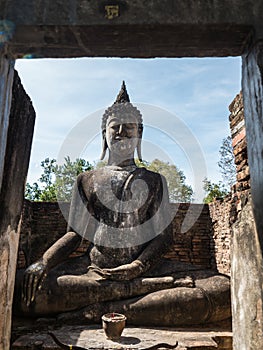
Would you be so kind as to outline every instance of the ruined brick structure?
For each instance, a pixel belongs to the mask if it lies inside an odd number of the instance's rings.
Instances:
[[[176,215],[174,221],[174,244],[170,251],[166,257],[174,261],[178,261],[190,263],[206,268],[217,268],[219,272],[230,275],[230,262],[232,227],[237,218],[238,213],[247,202],[250,190],[249,171],[247,156],[246,139],[243,108],[242,93],[239,93],[235,98],[229,107],[230,113],[229,119],[236,165],[237,171],[237,181],[232,189],[232,193],[223,200],[217,200],[209,205],[183,203],[179,204],[170,204],[176,207]],[[25,201],[24,205],[22,225],[18,259],[18,268],[24,268],[38,259],[47,248],[66,232],[67,221],[62,214],[57,203],[33,202]],[[191,215],[194,215],[196,211],[200,211],[201,213],[198,219],[190,229],[185,232],[181,229],[186,213],[191,221]],[[87,242],[84,241],[74,255],[83,254],[87,247]],[[69,208],[69,203],[63,203],[64,208],[62,212],[67,213]]]
[[[0,277],[1,281],[0,292],[1,296],[0,311],[2,323],[0,327],[0,349],[8,350],[10,337],[12,293],[15,276],[17,246],[13,238],[19,234],[17,220],[20,216],[23,203],[23,198],[16,195],[23,192],[26,176],[27,165],[25,160],[30,156],[30,146],[25,151],[23,156],[16,159],[16,169],[22,169],[14,185],[12,170],[14,166],[13,155],[24,145],[23,136],[26,129],[26,140],[29,141],[33,132],[33,124],[27,123],[25,128],[18,128],[15,120],[17,135],[10,133],[9,127],[12,123],[10,112],[14,66],[14,60],[20,57],[101,57],[203,57],[242,56],[242,85],[250,177],[251,201],[246,202],[246,196],[240,202],[243,209],[237,215],[233,230],[232,263],[232,297],[234,350],[263,349],[263,324],[262,291],[263,271],[262,267],[263,235],[263,160],[262,156],[263,142],[263,63],[263,24],[262,20],[263,6],[262,0],[242,0],[181,1],[159,0],[154,1],[138,0],[117,1],[121,6],[115,17],[109,16],[106,10],[111,2],[83,1],[64,1],[61,7],[62,1],[22,1],[6,0],[0,0],[0,8],[2,27],[0,52],[0,120],[2,128],[0,130],[0,194],[1,198],[0,237],[1,241],[0,250],[1,255]],[[6,192],[6,181],[13,181],[13,186]],[[12,145],[14,153],[8,152],[8,145]],[[11,34],[5,29],[14,28]],[[15,201],[9,201],[13,196],[17,197]]]
[[[12,292],[15,276],[17,248],[12,236],[20,234],[16,219],[20,217],[23,200],[17,193],[23,193],[27,167],[25,160],[30,156],[30,146],[25,150],[24,157],[18,157],[15,169],[22,169],[15,185],[13,181],[12,170],[14,166],[13,156],[24,144],[22,137],[24,128],[18,128],[15,120],[17,135],[11,134],[8,126],[12,124],[10,112],[14,66],[14,60],[20,57],[99,57],[167,57],[242,56],[242,85],[250,177],[251,202],[244,197],[240,202],[243,209],[237,215],[233,228],[232,271],[233,346],[235,350],[246,350],[263,349],[262,273],[263,229],[263,160],[262,156],[263,142],[263,64],[263,24],[262,20],[263,6],[262,0],[244,0],[178,1],[158,0],[154,1],[138,0],[116,2],[122,5],[114,18],[106,12],[108,2],[86,1],[67,1],[63,2],[55,0],[51,2],[39,1],[22,1],[2,0],[0,4],[0,10],[2,23],[0,69],[0,118],[2,127],[0,131],[0,177],[1,215],[0,219],[1,234],[0,256],[2,257],[0,271],[1,282],[0,291],[1,296],[0,311],[2,323],[0,327],[0,349],[8,350],[10,336]],[[34,124],[26,123],[26,141],[30,140]],[[13,182],[13,186],[6,192],[6,181]],[[8,145],[12,145],[14,153],[8,152]],[[6,31],[11,26],[15,30],[11,34]],[[9,201],[13,196],[17,197],[15,201]]]
[[[250,189],[250,176],[248,162],[246,133],[244,115],[244,108],[243,103],[242,92],[240,92],[235,98],[229,107],[231,113],[229,117],[233,149],[237,173],[237,182],[234,190],[237,192],[243,192]]]
[[[168,259],[195,264],[203,268],[217,268],[219,272],[229,275],[239,273],[241,280],[244,273],[249,276],[257,266],[248,265],[247,270],[238,272],[239,267],[235,265],[235,261],[232,257],[232,267],[231,263],[231,254],[234,250],[241,260],[243,252],[239,245],[246,247],[249,243],[247,239],[254,224],[250,199],[250,177],[247,156],[247,147],[243,108],[242,92],[235,97],[229,107],[230,113],[229,119],[237,174],[237,181],[229,195],[223,200],[216,200],[208,205],[183,203],[171,205],[176,207],[176,216],[174,220],[174,242],[173,246],[166,256]],[[24,268],[40,257],[45,250],[54,242],[65,233],[67,224],[60,210],[58,203],[32,202],[25,200],[23,210],[17,267]],[[196,211],[201,212],[200,216],[191,228],[185,232],[182,227],[185,217],[191,213],[188,218],[191,222],[191,215],[195,215]],[[87,241],[83,242],[74,255],[83,254],[87,248]],[[242,302],[237,300],[233,304],[233,308],[240,310]],[[232,293],[238,293],[239,286],[233,281]],[[63,213],[68,213],[69,203],[59,204],[64,206]],[[249,281],[245,289],[253,288],[253,281]],[[248,232],[247,237],[243,237],[241,227]],[[251,293],[247,293],[247,298],[250,298]],[[232,349],[229,343],[227,349]]]
[[[242,95],[241,91],[233,100],[229,107],[230,113],[229,120],[232,140],[233,150],[237,173],[236,178],[237,180],[230,193],[224,200],[217,200],[210,204],[209,206],[213,229],[212,240],[215,246],[215,257],[218,270],[223,273],[230,274],[231,248],[231,241],[233,234],[233,226],[237,219],[239,213],[247,202],[250,194],[250,176],[248,163],[247,146],[243,102]]]

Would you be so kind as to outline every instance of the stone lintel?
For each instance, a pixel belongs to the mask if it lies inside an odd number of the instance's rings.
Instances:
[[[8,42],[8,50],[15,57],[62,57],[123,57],[180,57],[195,56],[199,57],[210,56],[234,56],[241,55],[253,32],[256,40],[263,38],[263,24],[261,16],[263,12],[263,4],[261,0],[222,0],[202,1],[190,0],[184,1],[162,0],[151,1],[147,0],[119,0],[91,1],[57,0],[49,1],[17,0],[0,0],[0,25],[7,33],[2,34],[1,40]]]
[[[262,20],[263,4],[261,0],[216,0],[204,1],[188,0],[184,1],[164,0],[104,0],[98,1],[76,0],[60,0],[46,1],[24,0],[0,0],[0,12],[2,19],[6,19],[12,21],[17,25],[26,25],[40,26],[51,25],[63,26],[76,25],[92,25],[115,24],[119,25],[136,24],[163,24],[212,25],[224,24],[245,25],[252,26],[258,30],[263,27]]]
[[[26,25],[17,26],[13,37],[9,43],[8,49],[10,53],[16,58],[26,57],[31,58],[41,58],[48,57],[52,58],[77,57],[136,57],[140,58],[163,57],[189,57],[194,56],[198,57],[211,56],[237,56],[242,54],[246,45],[251,36],[252,30],[250,26],[226,24],[219,25],[185,24],[112,24],[94,25],[69,25],[67,26],[49,25],[40,26]]]

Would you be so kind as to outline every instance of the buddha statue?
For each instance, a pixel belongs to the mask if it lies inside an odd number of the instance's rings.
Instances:
[[[102,160],[108,151],[108,164],[104,167],[83,173],[78,176],[73,192],[66,234],[56,242],[43,254],[42,258],[27,268],[17,279],[15,298],[15,311],[20,314],[34,316],[55,315],[61,320],[77,320],[77,322],[100,322],[100,317],[106,312],[117,312],[126,314],[129,323],[139,325],[169,326],[208,323],[220,321],[230,317],[230,285],[228,277],[211,270],[204,270],[189,264],[168,261],[164,256],[173,245],[172,219],[166,181],[164,176],[135,165],[134,154],[136,149],[141,161],[141,144],[143,129],[142,114],[130,102],[124,81],[115,103],[105,111],[102,120]],[[89,246],[86,253],[78,257],[69,257],[79,246],[84,238],[89,241]]]

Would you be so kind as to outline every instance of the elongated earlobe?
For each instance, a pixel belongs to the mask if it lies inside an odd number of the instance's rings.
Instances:
[[[137,153],[139,161],[142,162],[142,158],[141,147],[141,138],[138,139],[137,149]]]
[[[102,136],[103,140],[102,145],[102,152],[100,158],[100,160],[103,160],[106,154],[107,148],[108,148],[106,140],[106,135],[105,131],[103,131]]]

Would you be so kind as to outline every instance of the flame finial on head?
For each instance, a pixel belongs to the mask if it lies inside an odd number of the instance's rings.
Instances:
[[[128,119],[132,116],[136,117],[137,120],[139,125],[139,128],[142,129],[142,116],[139,110],[130,103],[130,99],[128,94],[126,88],[125,82],[123,80],[122,85],[120,91],[118,94],[116,99],[112,106],[108,107],[105,111],[102,118],[102,130],[106,130],[106,124],[109,117],[109,116],[113,115],[118,118],[123,118],[126,116]]]
[[[129,96],[126,89],[125,81],[123,81],[122,84],[120,92],[119,92],[115,101],[114,104],[119,103],[131,102],[130,101]]]

